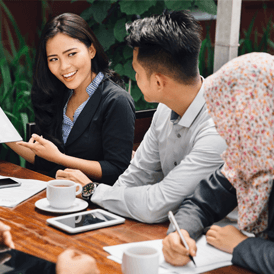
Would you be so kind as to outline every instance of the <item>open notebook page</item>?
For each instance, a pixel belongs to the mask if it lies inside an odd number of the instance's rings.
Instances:
[[[215,269],[225,266],[231,265],[232,255],[221,251],[207,244],[205,236],[202,236],[197,242],[197,253],[194,259],[197,266],[196,268],[192,262],[190,262],[186,265],[182,267],[175,267],[165,262],[162,251],[162,240],[157,240],[125,244],[112,246],[104,247],[104,250],[111,254],[108,258],[120,263],[122,262],[123,251],[132,246],[144,246],[142,245],[154,247],[159,250],[160,254],[160,261],[159,273],[182,273],[186,274],[197,273],[201,273]]]

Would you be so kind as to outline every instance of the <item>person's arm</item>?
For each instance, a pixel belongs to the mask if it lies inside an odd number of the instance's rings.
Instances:
[[[134,139],[135,119],[135,108],[133,98],[126,92],[121,90],[117,90],[117,94],[112,94],[111,99],[105,99],[104,110],[104,117],[102,127],[102,136],[103,158],[104,159],[98,160],[102,170],[102,175],[101,182],[108,184],[113,185],[118,178],[126,169],[130,163]]]
[[[16,153],[20,156],[24,158],[27,161],[32,164],[34,164],[35,158],[35,154],[30,148],[24,147],[23,147],[16,142],[7,142],[9,143],[4,143]]]
[[[91,176],[95,179],[100,179],[102,176],[102,170],[99,162],[95,161],[86,160],[78,158],[61,153],[55,144],[50,141],[43,138],[43,137],[36,134],[33,134],[29,142],[18,142],[17,144],[24,148],[31,150],[34,154],[48,161],[64,166],[71,168],[79,169],[80,170],[89,176]]]
[[[94,258],[86,254],[84,254],[72,249],[68,249],[59,255],[57,260],[56,267],[56,273],[59,274],[99,274],[100,272],[97,267],[96,262]]]
[[[222,219],[237,206],[236,192],[234,187],[230,183],[221,172],[221,167],[208,177],[209,178],[201,181],[196,188],[192,196],[189,197],[183,201],[175,217],[178,224],[190,248],[189,253],[193,256],[195,256],[196,250],[196,246],[193,242],[193,240],[197,240],[199,236],[203,233],[204,228],[213,224],[213,223]],[[190,261],[187,251],[180,241],[178,234],[174,229],[172,225],[170,225],[167,234],[168,234],[163,241],[163,253],[166,261],[174,265],[184,265]]]
[[[193,195],[184,200],[175,216],[175,217],[180,229],[184,229],[189,232],[190,237],[196,240],[202,233],[205,228],[222,219],[237,206],[236,190],[221,172],[221,167],[205,179],[201,180],[194,191]],[[167,234],[168,234],[174,231],[173,227],[170,224]]]
[[[260,238],[250,237],[243,241],[238,245],[234,249],[232,255],[233,255],[232,262],[234,264],[251,270],[257,273],[261,273],[270,274],[274,273],[274,241],[267,240]]]
[[[161,167],[160,158],[154,126],[157,118],[157,110],[154,116],[151,127],[146,134],[129,167],[119,178],[112,188],[103,184],[99,185],[92,197],[91,201],[115,213],[138,220],[142,222],[151,223],[164,222],[167,218],[167,214],[169,210],[176,211],[184,198],[192,194],[196,186],[201,180],[220,166],[222,162],[220,155],[225,148],[225,144],[223,140],[216,132],[214,128],[204,128],[196,137],[191,152],[175,167],[164,177]],[[175,153],[168,150],[166,153]],[[178,146],[178,150],[184,149]]]

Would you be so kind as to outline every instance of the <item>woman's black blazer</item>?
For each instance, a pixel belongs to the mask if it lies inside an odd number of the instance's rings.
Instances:
[[[99,181],[112,185],[128,166],[131,159],[134,135],[135,117],[135,111],[134,102],[131,96],[123,89],[108,78],[104,78],[97,89],[91,97],[79,116],[76,121],[68,137],[66,144],[63,143],[62,134],[62,125],[60,125],[60,130],[58,138],[62,144],[57,146],[60,151],[68,155],[83,159],[99,161],[102,169],[102,179]],[[58,169],[64,169],[64,167],[35,156],[35,169],[47,172],[49,176],[55,177],[55,174]]]

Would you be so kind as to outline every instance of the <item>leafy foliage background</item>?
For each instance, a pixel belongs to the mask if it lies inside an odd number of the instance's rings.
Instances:
[[[131,82],[130,92],[135,102],[136,110],[155,108],[156,104],[147,103],[143,98],[142,94],[137,85],[135,79],[135,74],[131,66],[132,60],[132,49],[127,46],[124,40],[126,33],[125,24],[139,18],[143,18],[155,14],[161,14],[165,9],[176,10],[183,10],[181,9],[194,10],[198,9],[213,14],[217,14],[217,7],[214,0],[163,0],[148,0],[144,1],[136,0],[106,0],[102,1],[98,0],[86,0],[91,5],[81,15],[87,22],[106,51],[112,63],[111,66],[124,80],[129,91],[129,83]],[[206,69],[204,58],[201,58],[200,67],[203,71],[201,72],[204,77],[208,75],[213,71],[212,67],[208,72]],[[210,41],[204,41],[204,54],[207,47],[212,45]],[[76,2],[80,0],[73,0],[70,2]],[[209,54],[209,59],[214,57]]]
[[[145,102],[141,93],[135,81],[134,72],[131,66],[132,58],[132,49],[128,47],[124,41],[126,34],[125,23],[154,14],[160,14],[165,9],[178,10],[187,9],[192,11],[198,9],[212,14],[216,14],[217,8],[214,0],[148,0],[144,1],[136,0],[85,0],[90,5],[81,15],[89,24],[104,47],[112,63],[112,68],[118,72],[123,78],[128,89],[131,81],[131,95],[133,96],[137,110],[155,108],[155,104]],[[2,0],[0,0],[0,30],[4,28],[8,36],[9,49],[5,48],[2,39],[0,31],[0,105],[22,137],[26,140],[26,123],[34,121],[34,114],[32,108],[30,97],[30,92],[32,85],[32,69],[36,50],[27,44],[16,23],[16,21]],[[240,45],[238,55],[255,51],[274,52],[274,43],[270,38],[274,28],[272,18],[268,19],[267,24],[262,33],[258,31],[254,22],[257,14],[255,14],[247,30],[240,36],[239,43]],[[206,25],[206,36],[202,43],[199,59],[199,64],[200,74],[205,77],[213,73],[214,45],[210,38],[210,26]],[[25,160],[17,155],[4,144],[0,144],[0,160],[4,160],[25,166]],[[47,20],[47,16],[49,9],[48,0],[40,0],[42,5],[42,10],[37,12],[42,14],[42,25],[37,27],[38,35]],[[11,24],[2,24],[3,13],[6,15]],[[15,32],[16,36],[16,42],[11,34]],[[72,0],[71,2],[84,1],[82,0]]]

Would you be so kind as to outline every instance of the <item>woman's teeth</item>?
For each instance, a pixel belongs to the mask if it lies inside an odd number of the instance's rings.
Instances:
[[[68,78],[76,74],[77,71],[76,71],[63,75],[63,77]]]

